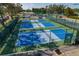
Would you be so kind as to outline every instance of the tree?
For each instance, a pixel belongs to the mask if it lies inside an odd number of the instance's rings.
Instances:
[[[64,12],[65,12],[65,15],[70,16],[74,16],[75,15],[75,11],[69,7],[67,7]]]
[[[16,3],[0,3],[0,14],[2,18],[2,22],[1,22],[3,26],[5,21],[4,19],[3,16],[4,18],[5,13],[8,13],[11,17],[13,19],[14,14],[15,16],[20,12],[23,10],[21,6],[22,6],[22,5],[18,3],[14,4]]]
[[[16,14],[22,11],[22,6],[21,8],[22,5],[18,3],[16,4],[8,3],[10,4],[7,4],[6,8],[7,6],[7,11],[10,15],[11,17],[15,15],[18,15]]]
[[[4,7],[1,3],[0,6],[0,10],[1,22],[0,23],[5,27],[3,15],[4,15]]]
[[[32,11],[37,14],[46,14],[46,9],[44,8],[33,8]]]
[[[64,13],[65,6],[64,5],[60,5],[52,4],[54,5],[49,5],[48,11],[49,9],[49,13],[56,13],[60,14]]]
[[[8,14],[12,17],[13,15],[17,15],[17,13],[21,12],[23,10],[21,6],[22,6],[22,5],[18,3],[14,4],[16,3],[2,3],[2,5],[6,8],[5,11],[9,13]]]
[[[28,9],[27,8],[26,12],[32,12],[32,10]]]

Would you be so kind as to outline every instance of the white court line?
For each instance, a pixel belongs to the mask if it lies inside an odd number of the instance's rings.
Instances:
[[[32,24],[33,26],[33,28],[39,28],[38,24],[34,23]]]
[[[40,31],[41,32],[35,32],[40,35],[41,43],[41,44],[48,43],[49,42],[49,38],[44,32]],[[38,22],[38,20],[35,20],[39,23],[37,24],[38,23],[33,23],[33,27],[35,28],[39,28],[41,26],[42,27],[46,27],[44,25]],[[32,22],[34,22],[33,20]],[[40,25],[40,26],[39,27],[39,25]]]
[[[41,37],[43,37],[45,39],[45,41],[49,42],[49,41],[52,42],[52,41],[60,41],[61,39],[52,32],[51,32],[51,35],[50,35],[50,30],[44,30],[45,31],[40,33]],[[33,26],[34,28],[39,28],[39,24],[41,27],[46,27],[41,23],[37,19],[38,24],[37,23],[33,23]],[[49,40],[50,38],[49,37],[51,37],[51,40]],[[46,35],[46,34],[48,34]],[[47,36],[47,35],[49,35]],[[48,36],[50,36],[48,37]],[[46,34],[45,34],[46,33]]]
[[[41,23],[40,22],[38,23],[41,27],[45,28],[45,26]]]
[[[54,40],[55,41],[60,41],[61,39],[52,32],[50,30],[44,30],[44,32],[45,32],[50,36],[52,40],[49,40],[50,42]],[[39,25],[42,27],[46,27],[41,23],[39,21]],[[51,32],[51,36],[50,33],[50,31]]]
[[[38,20],[29,20],[32,22],[38,22]]]
[[[41,44],[44,44],[49,42],[49,37],[43,32],[41,31],[36,33],[40,35],[40,38]]]
[[[53,41],[60,41],[61,39],[52,32],[50,30],[46,30],[46,32],[50,37],[51,38],[50,42]],[[51,34],[51,35],[50,36],[50,34]]]
[[[35,28],[39,28],[39,25],[36,23],[32,23],[34,29]],[[31,20],[31,22],[38,22],[38,20]]]

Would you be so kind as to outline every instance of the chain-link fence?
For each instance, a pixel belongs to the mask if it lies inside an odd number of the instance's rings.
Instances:
[[[47,17],[53,21],[60,23],[66,26],[68,26],[75,29],[79,30],[79,23],[75,22],[78,20],[72,21],[71,21],[64,19],[57,18],[49,16]],[[71,20],[71,19],[70,18],[70,20]]]

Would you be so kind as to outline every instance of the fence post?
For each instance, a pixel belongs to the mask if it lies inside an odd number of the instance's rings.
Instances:
[[[79,45],[79,32],[78,30],[76,34],[75,45]]]
[[[65,31],[65,35],[64,44],[68,43],[67,42],[66,38],[67,28]]]

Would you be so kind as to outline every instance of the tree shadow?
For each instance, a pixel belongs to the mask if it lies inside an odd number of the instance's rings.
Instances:
[[[0,49],[4,44],[5,43],[6,43],[8,37],[9,37],[13,30],[17,21],[15,20],[13,20],[9,25],[5,27],[5,28],[0,34]]]
[[[17,35],[19,31],[18,28],[19,30],[19,26],[16,21],[17,26],[16,24],[14,27],[12,33],[11,32],[9,39],[8,37],[9,40],[5,43],[7,44],[1,53],[1,55],[5,54],[9,54],[10,53],[15,52],[15,44],[18,37],[17,36]]]

